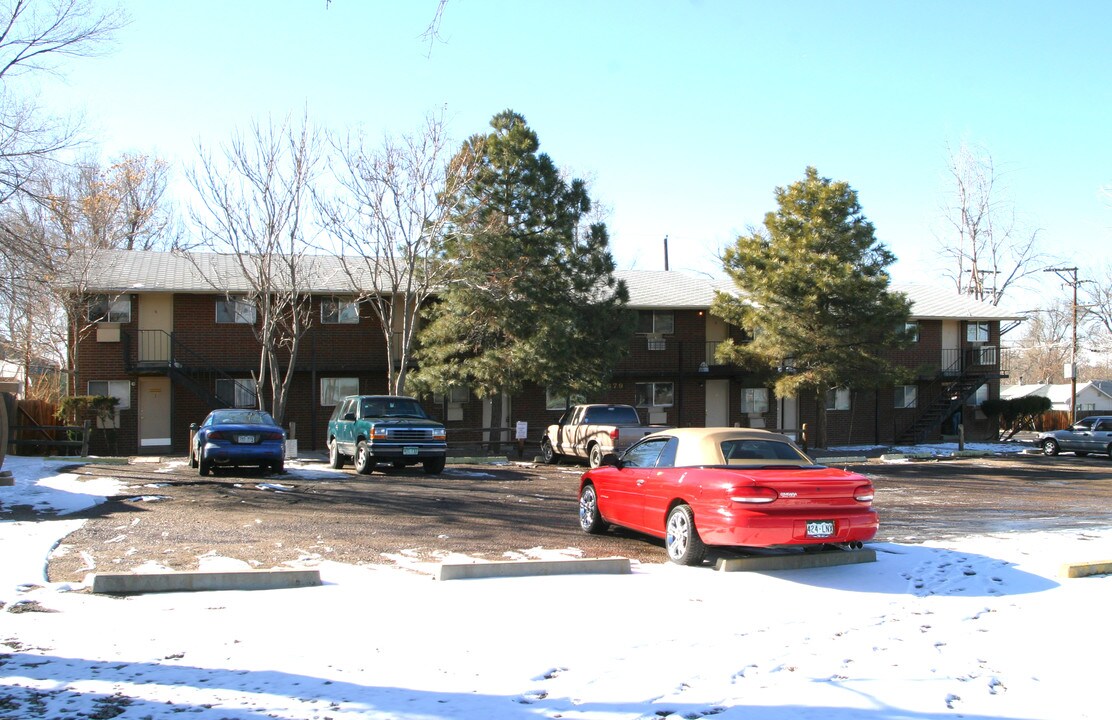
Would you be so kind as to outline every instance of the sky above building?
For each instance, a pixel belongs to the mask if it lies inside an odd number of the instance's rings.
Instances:
[[[132,19],[105,56],[66,61],[55,78],[22,79],[56,112],[82,112],[97,152],[107,160],[125,151],[154,154],[173,163],[184,195],[184,169],[196,163],[198,145],[216,149],[254,122],[306,114],[313,123],[335,132],[362,131],[372,138],[416,132],[427,114],[443,112],[455,141],[487,130],[490,117],[508,107],[524,115],[557,165],[590,182],[594,197],[605,206],[615,256],[620,269],[663,270],[667,236],[670,268],[717,275],[720,251],[776,207],[774,189],[801,179],[807,166],[856,188],[863,211],[898,260],[891,270],[894,280],[946,284],[938,248],[947,231],[948,153],[965,143],[985,149],[1001,173],[1000,199],[1013,202],[1019,224],[1034,233],[1053,262],[1098,274],[1112,260],[1112,153],[1107,120],[1112,115],[1111,46],[1112,5],[1101,2],[771,2],[627,0],[581,1],[449,0],[443,9],[439,39],[431,43],[421,36],[436,14],[439,0],[267,0],[155,2],[123,2]],[[1044,274],[1042,294],[1067,293],[1056,276]]]

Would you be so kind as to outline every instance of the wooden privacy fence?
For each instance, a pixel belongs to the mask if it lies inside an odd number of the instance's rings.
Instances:
[[[8,433],[7,444],[10,454],[18,455],[75,454],[87,456],[92,423],[87,421],[80,425],[57,425],[56,406],[43,401],[29,400],[6,400],[8,407]]]

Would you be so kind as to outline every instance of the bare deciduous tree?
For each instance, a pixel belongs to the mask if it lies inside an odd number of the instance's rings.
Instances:
[[[26,97],[21,97],[14,86],[22,75],[54,71],[58,61],[65,58],[93,56],[104,50],[116,31],[126,24],[127,16],[120,9],[104,10],[90,0],[56,0],[49,2],[26,0],[10,0],[0,11],[0,203],[19,192],[31,191],[29,181],[42,160],[54,158],[59,151],[72,147],[77,139],[77,126],[68,120],[52,117]]]
[[[388,387],[395,394],[405,394],[406,377],[421,309],[450,276],[451,266],[444,262],[442,239],[453,208],[445,204],[468,179],[471,169],[458,158],[447,159],[447,141],[443,120],[429,116],[420,132],[397,139],[386,137],[379,149],[369,149],[363,137],[334,142],[339,158],[332,171],[341,191],[319,199],[317,203],[327,229],[340,243],[343,266],[357,300],[369,306],[380,323],[387,351]]]
[[[311,325],[312,260],[309,254],[312,238],[307,237],[309,201],[320,161],[321,141],[305,117],[297,127],[287,119],[279,125],[254,123],[248,134],[236,134],[218,159],[199,146],[200,164],[189,173],[201,205],[192,212],[202,247],[213,252],[233,254],[235,281],[223,275],[216,265],[200,254],[185,252],[209,284],[221,293],[242,280],[247,288],[245,300],[253,304],[258,314],[253,329],[260,346],[259,368],[254,375],[258,390],[270,385],[270,413],[282,424],[301,340]],[[265,407],[262,392],[258,393],[259,407]]]
[[[1039,250],[1038,231],[1022,228],[1016,217],[1015,207],[1002,184],[1002,178],[991,157],[986,151],[963,144],[956,152],[951,150],[948,157],[948,169],[954,183],[944,211],[950,229],[941,239],[941,253],[948,263],[946,273],[954,282],[958,291],[997,306],[1008,290],[1022,281],[1027,276],[1042,270],[1049,258]]]
[[[1008,352],[1010,358],[1006,368],[1011,381],[1024,384],[1059,383],[1064,382],[1064,367],[1070,360],[1072,348],[1071,318],[1072,314],[1071,303],[1064,298],[1056,303],[1040,309],[1031,314],[1025,325],[1026,333]]]
[[[1112,355],[1112,266],[1105,266],[1101,277],[1094,281],[1082,283],[1079,288],[1080,302],[1084,309],[1082,322],[1087,340],[1088,349],[1098,354]]]

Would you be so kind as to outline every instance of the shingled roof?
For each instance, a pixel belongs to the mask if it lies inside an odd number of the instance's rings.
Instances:
[[[101,252],[81,283],[88,291],[105,293],[128,292],[229,293],[245,292],[250,289],[235,256],[215,253],[193,253],[188,256],[178,253],[118,250]],[[729,279],[692,276],[675,271],[649,271],[627,270],[615,272],[615,277],[626,282],[630,296],[629,306],[636,309],[707,309],[713,303],[716,291],[733,293],[738,290]],[[1024,316],[955,292],[951,289],[921,284],[893,284],[891,289],[906,293],[912,302],[912,319],[957,319],[973,321],[1020,321]],[[302,284],[319,294],[341,294],[353,292],[355,286],[345,269],[342,258],[332,255],[311,255],[304,258],[302,265]],[[364,271],[360,284],[371,276],[360,259],[348,265]]]

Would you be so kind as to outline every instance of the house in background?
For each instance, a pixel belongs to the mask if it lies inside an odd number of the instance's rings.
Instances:
[[[683,426],[737,426],[777,429],[797,435],[804,424],[815,423],[820,402],[826,404],[829,444],[893,444],[934,439],[964,425],[967,437],[996,437],[996,426],[976,408],[983,400],[999,396],[1001,323],[1022,319],[994,306],[926,285],[893,286],[911,298],[914,345],[892,356],[915,373],[913,384],[886,388],[834,388],[820,398],[774,397],[771,375],[717,362],[714,349],[728,337],[744,343],[744,333],[709,313],[716,291],[736,291],[728,281],[691,277],[675,271],[622,271],[616,275],[627,283],[638,324],[625,358],[616,365],[606,392],[582,400],[636,404],[646,422]],[[218,406],[255,406],[258,400],[251,372],[258,366],[259,347],[254,337],[255,310],[241,295],[248,290],[231,256],[209,254],[200,257],[221,280],[218,291],[186,257],[168,253],[110,250],[82,280],[95,329],[79,342],[77,386],[90,394],[115,395],[119,400],[117,445],[122,453],[185,453],[189,426]],[[337,399],[352,393],[385,393],[388,357],[377,317],[353,301],[348,278],[337,257],[313,256],[311,262],[313,322],[299,354],[285,420],[303,451],[324,450],[327,420]],[[535,385],[502,400],[501,413],[463,387],[424,400],[427,409],[448,426],[449,438],[479,438],[495,416],[526,423],[533,440],[574,400]]]
[[[1051,410],[1069,413],[1073,389],[1071,383],[1061,384],[1031,384],[1002,386],[1000,394],[1002,399],[1012,399],[1029,396],[1046,397],[1052,401]],[[1112,380],[1097,380],[1076,384],[1076,415],[1082,417],[1089,415],[1112,412]]]

